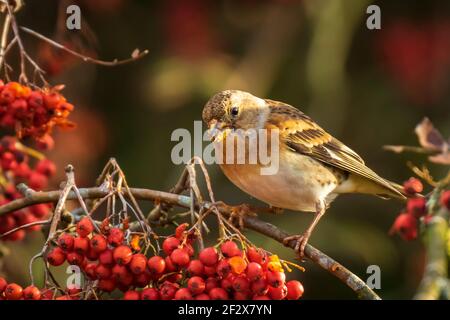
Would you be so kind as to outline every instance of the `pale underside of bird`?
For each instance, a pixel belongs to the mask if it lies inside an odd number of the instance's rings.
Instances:
[[[316,213],[314,221],[303,235],[290,237],[285,241],[297,239],[297,247],[302,255],[311,232],[329,205],[339,194],[350,193],[372,194],[384,198],[405,198],[400,186],[382,178],[367,166],[359,155],[328,133],[301,111],[285,103],[256,97],[249,93],[237,90],[226,90],[216,94],[206,104],[203,111],[203,119],[211,129],[216,130],[214,138],[216,153],[224,152],[222,158],[225,158],[227,136],[238,130],[276,130],[279,138],[277,153],[278,159],[278,169],[275,174],[267,175],[261,174],[262,163],[238,163],[234,161],[220,164],[222,171],[238,187],[250,195],[274,207]],[[249,141],[244,149],[248,152]],[[262,147],[270,147],[269,143]]]

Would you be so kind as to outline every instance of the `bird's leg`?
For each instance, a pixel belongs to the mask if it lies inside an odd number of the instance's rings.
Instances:
[[[288,245],[291,240],[296,240],[295,249],[299,254],[301,259],[304,255],[304,251],[312,232],[323,215],[325,213],[326,207],[323,201],[318,201],[316,204],[316,213],[313,221],[306,231],[301,235],[297,235],[289,236],[283,239],[283,244]]]

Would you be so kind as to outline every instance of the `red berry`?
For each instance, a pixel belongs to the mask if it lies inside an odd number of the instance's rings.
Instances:
[[[23,296],[25,300],[40,300],[41,296],[41,294],[40,290],[36,287],[31,285],[31,286],[26,287],[23,291]]]
[[[71,252],[67,254],[66,258],[68,263],[72,265],[74,265],[81,266],[83,263],[85,259],[85,258],[83,255],[76,252]]]
[[[252,282],[251,286],[251,290],[255,295],[262,296],[267,294],[269,287],[265,279],[260,279],[253,282]]]
[[[450,190],[446,190],[441,194],[440,201],[441,205],[447,208],[447,210],[450,210]]]
[[[30,207],[30,208],[33,214],[38,218],[43,218],[47,216],[49,212],[49,208],[48,205],[44,204],[37,204]]]
[[[234,292],[233,297],[234,300],[249,300],[251,295],[249,291],[241,291],[239,292]]]
[[[250,262],[247,267],[247,275],[250,281],[255,281],[261,279],[261,278],[263,275],[263,269],[260,264],[259,264],[255,262]]]
[[[97,278],[96,272],[97,264],[95,263],[87,263],[85,267],[84,266],[84,271],[90,280],[96,280]]]
[[[190,292],[187,288],[181,288],[177,290],[175,294],[175,300],[193,300],[193,298]]]
[[[62,265],[65,261],[66,259],[66,255],[62,249],[58,247],[55,247],[47,256],[47,260],[51,266],[58,266]]]
[[[221,251],[224,256],[227,257],[239,256],[243,254],[242,253],[237,244],[234,242],[230,240],[228,240],[221,245]]]
[[[112,273],[112,269],[102,264],[100,264],[96,266],[95,270],[95,274],[98,279],[106,279],[111,277]]]
[[[36,142],[37,147],[42,150],[52,150],[54,146],[55,143],[53,137],[48,134],[46,134],[38,139]]]
[[[123,298],[123,300],[140,300],[140,296],[139,292],[132,290],[128,290],[130,291],[125,292]]]
[[[198,276],[194,276],[189,279],[187,283],[187,286],[191,293],[195,295],[200,294],[204,292],[206,288],[206,284],[204,280],[200,277]]]
[[[100,253],[106,250],[107,248],[107,241],[105,237],[102,235],[98,234],[94,236],[93,236],[91,240],[90,241],[90,247],[94,252],[99,253]]]
[[[426,204],[426,199],[424,198],[412,198],[408,200],[407,205],[407,212],[413,215],[417,218],[419,218],[425,215],[426,215],[427,211]]]
[[[70,251],[73,249],[74,243],[74,238],[72,235],[65,233],[58,238],[58,243],[59,247],[66,251]]]
[[[80,254],[84,254],[88,252],[89,248],[89,241],[87,238],[83,237],[75,237],[74,240],[73,250],[78,253]]]
[[[109,234],[107,238],[109,244],[115,247],[116,247],[122,244],[124,240],[124,235],[123,231],[118,228],[111,228],[109,232]]]
[[[414,216],[407,213],[403,213],[398,216],[394,222],[393,226],[391,228],[390,233],[399,233],[402,238],[407,241],[413,240],[418,237],[417,236],[418,231],[417,230],[417,220]]]
[[[214,277],[209,277],[208,279],[207,277],[205,284],[206,288],[205,288],[207,293],[208,293],[214,288],[220,287],[219,286],[220,284],[218,279]]]
[[[40,173],[48,177],[49,177],[53,176],[56,172],[56,167],[54,163],[48,159],[42,159],[44,160],[40,160],[36,165],[35,170]]]
[[[170,258],[175,265],[181,267],[187,266],[189,263],[190,259],[189,255],[186,250],[182,249],[176,249],[170,254]]]
[[[111,266],[114,264],[113,251],[114,250],[108,249],[104,251],[99,255],[99,262],[104,265],[107,266]]]
[[[2,294],[5,289],[7,285],[7,281],[2,277],[0,277],[0,295],[1,297],[1,292]]]
[[[237,292],[245,292],[249,290],[250,288],[250,283],[246,276],[236,276],[232,283],[233,289]]]
[[[217,265],[216,270],[217,273],[221,278],[225,278],[231,271],[231,267],[229,264],[227,259],[221,259]]]
[[[269,286],[268,295],[272,300],[280,300],[284,299],[287,295],[287,290],[288,292],[287,286],[283,284],[276,288]]]
[[[57,108],[58,105],[61,101],[62,103],[62,98],[60,94],[56,92],[50,92],[52,93],[44,94],[44,102],[46,107],[50,109],[54,109]]]
[[[206,266],[213,266],[217,263],[218,259],[218,255],[217,250],[213,247],[209,247],[204,249],[199,253],[199,260]]]
[[[7,285],[4,291],[4,294],[7,300],[17,300],[21,299],[23,295],[23,291],[22,287],[15,283],[12,283]]]
[[[147,264],[148,267],[150,272],[153,274],[162,274],[164,271],[166,267],[166,263],[164,259],[162,257],[158,256],[154,256],[150,258],[149,257]]]
[[[115,290],[116,286],[116,283],[114,279],[108,278],[110,279],[103,279],[99,280],[98,284],[98,288],[103,291],[107,292],[111,292]]]
[[[266,274],[267,283],[271,286],[275,288],[277,288],[284,285],[286,277],[284,272],[274,271],[267,271]]]
[[[160,289],[160,296],[162,300],[172,300],[174,297],[177,290],[177,288],[174,284],[170,283],[166,283],[162,285]]]
[[[116,264],[112,269],[112,277],[116,280],[121,281],[127,278],[128,276],[128,271],[126,266]]]
[[[286,298],[289,300],[296,300],[300,298],[303,294],[304,290],[303,286],[299,281],[295,280],[291,280],[286,283],[287,290],[287,294]]]
[[[213,300],[228,300],[228,294],[224,289],[220,288],[214,288],[210,290],[209,295],[212,301]]]
[[[264,295],[257,295],[253,296],[252,300],[270,300],[270,298]]]
[[[93,223],[89,217],[84,217],[77,223],[76,227],[76,231],[80,237],[87,237],[94,229]]]
[[[96,261],[98,259],[99,253],[95,252],[92,247],[89,247],[88,252],[85,253],[86,258],[90,261]]]
[[[203,293],[195,296],[195,300],[210,300],[210,298],[208,294]]]
[[[30,108],[35,110],[42,107],[44,103],[43,97],[41,93],[36,91],[33,91],[28,98],[28,104]]]
[[[171,260],[170,256],[167,256],[165,259],[165,263],[166,267],[165,269],[166,273],[168,273],[176,271],[177,269],[173,262],[172,263],[172,258]]]
[[[141,254],[134,254],[131,259],[129,267],[131,272],[135,274],[140,274],[145,271],[147,264],[147,259],[145,255]]]
[[[421,193],[423,190],[423,186],[420,180],[412,177],[403,183],[404,191],[408,194],[413,195],[417,193]]]
[[[233,275],[229,275],[229,276],[225,278],[220,281],[220,287],[228,292],[231,292],[233,289],[233,282],[235,278],[235,276]]]
[[[204,267],[203,263],[199,260],[191,260],[187,268],[188,275],[191,276],[199,276],[203,275],[204,271]]]
[[[143,272],[137,275],[134,275],[133,285],[137,287],[144,287],[148,285],[151,279],[151,276],[149,272]]]
[[[177,238],[173,237],[169,237],[164,240],[162,245],[163,249],[163,250],[168,256],[171,255],[172,252],[180,246],[180,242]]]
[[[204,266],[204,274],[208,277],[212,276],[216,276],[216,266]]]
[[[34,171],[30,174],[30,176],[28,182],[29,187],[36,190],[41,190],[46,186],[48,182],[48,178],[44,175],[38,172]]]
[[[159,300],[160,298],[159,291],[153,288],[146,288],[141,292],[141,296],[142,300]]]
[[[122,265],[127,265],[131,260],[133,255],[132,252],[131,248],[125,245],[118,246],[120,247],[115,248],[113,254],[114,260],[117,264]]]

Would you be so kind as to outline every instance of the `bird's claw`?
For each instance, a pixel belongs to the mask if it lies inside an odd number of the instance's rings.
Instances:
[[[228,220],[232,223],[235,224],[236,219],[237,220],[238,226],[241,230],[242,229],[244,228],[244,218],[250,216],[256,216],[256,213],[251,209],[250,205],[246,204],[241,204],[243,205],[234,206],[230,206],[230,215]]]
[[[289,236],[283,239],[283,243],[285,246],[289,246],[289,244],[292,240],[296,240],[294,249],[299,255],[300,259],[304,258],[305,255],[304,252],[309,239],[309,233],[305,233],[301,235],[297,235]]]

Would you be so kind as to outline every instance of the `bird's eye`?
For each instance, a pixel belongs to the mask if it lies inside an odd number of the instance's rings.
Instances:
[[[239,112],[239,108],[237,107],[232,107],[230,112],[232,116],[237,116]]]

